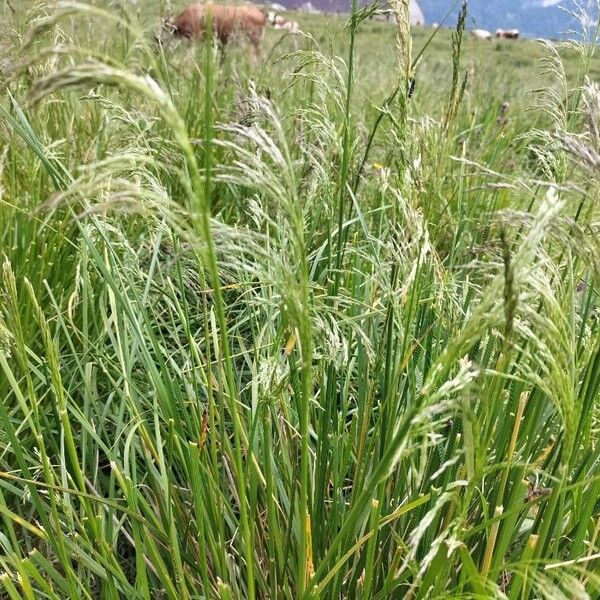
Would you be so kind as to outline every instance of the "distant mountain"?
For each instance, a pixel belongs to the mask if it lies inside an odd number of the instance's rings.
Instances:
[[[568,11],[579,13],[577,3],[586,9],[588,23],[595,23],[598,16],[598,7],[597,0],[468,0],[468,29],[479,28],[494,31],[499,28],[504,29],[518,29],[523,37],[558,39],[566,37],[574,38],[573,32],[581,33],[584,17],[571,15]],[[455,7],[452,15],[446,23],[447,26],[454,26],[460,3],[454,0],[411,0],[411,17],[414,22],[421,21],[422,14],[426,24],[441,23],[451,7]],[[352,0],[270,0],[261,0],[266,3],[276,1],[290,10],[309,4],[316,10],[331,13],[350,13]],[[377,0],[357,0],[362,7]],[[379,0],[380,5],[386,5],[390,0]]]
[[[352,0],[273,0],[278,4],[288,9],[298,9],[310,12],[315,11],[339,14],[346,14],[351,12]],[[411,25],[421,25],[425,23],[425,19],[418,0],[409,0]],[[378,1],[381,6],[387,6],[389,0],[358,0],[358,5],[361,7]],[[261,0],[266,4],[273,3],[268,0]]]
[[[577,11],[575,0],[468,0],[469,16],[467,25],[469,29],[476,27],[493,31],[499,28],[517,28],[525,37],[539,37],[557,39],[565,37],[573,37],[571,31],[581,32],[582,28],[581,19],[571,15],[567,11]],[[420,4],[427,23],[441,22],[452,5],[456,4],[456,0],[421,0]],[[597,5],[595,0],[582,0],[578,3],[587,9],[588,18],[593,22],[597,16]],[[457,17],[453,16],[449,24],[455,23]]]

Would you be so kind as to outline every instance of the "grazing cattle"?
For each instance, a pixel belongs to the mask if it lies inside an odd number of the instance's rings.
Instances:
[[[285,20],[281,15],[277,14],[273,11],[270,11],[267,16],[267,19],[272,26],[274,27],[284,22]]]
[[[299,24],[295,21],[289,21],[285,20],[280,23],[276,23],[273,25],[274,29],[281,29],[289,31],[291,33],[300,33]]]
[[[519,38],[520,34],[519,29],[512,29],[508,30],[498,29],[496,31],[496,38],[507,39],[514,40]]]
[[[298,22],[286,20],[283,16],[276,14],[272,11],[268,13],[268,20],[272,25],[274,29],[282,30],[286,30],[292,33],[300,33],[299,25]]]
[[[490,40],[492,39],[492,35],[490,31],[485,30],[481,29],[474,29],[470,32],[476,39]]]
[[[247,41],[252,45],[256,58],[260,55],[261,48],[267,17],[258,7],[251,5],[239,5],[193,4],[184,9],[171,23],[173,34],[177,36],[201,41],[206,34],[205,30],[207,22],[211,21],[215,37],[222,48],[231,41]]]

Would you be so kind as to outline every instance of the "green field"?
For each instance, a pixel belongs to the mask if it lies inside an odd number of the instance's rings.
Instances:
[[[0,5],[0,599],[371,599],[488,598],[568,600],[600,598],[600,342],[599,324],[600,240],[600,64],[591,45],[476,40],[461,29],[409,29],[404,0],[397,4],[397,22],[296,14],[304,36],[267,32],[262,59],[254,65],[243,46],[219,54],[211,44],[155,43],[152,36],[168,1],[83,3],[13,1]]]

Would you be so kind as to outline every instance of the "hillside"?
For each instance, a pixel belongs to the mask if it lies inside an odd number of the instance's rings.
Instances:
[[[472,71],[472,82],[484,81],[491,76],[502,83],[497,87],[503,95],[509,95],[512,101],[517,99],[526,104],[531,102],[531,91],[544,83],[540,61],[547,53],[542,43],[534,39],[481,41],[467,34],[464,40],[464,66]],[[393,65],[394,55],[388,51],[395,43],[396,29],[393,24],[370,21],[362,25],[357,37],[357,67],[361,73],[358,91],[377,104],[380,100],[377,94],[384,94],[386,86],[390,85],[394,75]],[[442,28],[430,43],[417,71],[417,97],[423,96],[423,102],[431,103],[433,111],[439,95],[451,83],[452,54],[451,47],[453,29]],[[292,17],[298,20],[302,29],[321,41],[343,28],[346,22],[344,17],[332,15],[311,15],[295,12]],[[428,40],[433,30],[429,25],[412,29],[415,51],[419,52]],[[561,53],[567,70],[572,76],[577,72],[578,64],[576,56],[562,49]],[[600,59],[594,58],[590,63],[590,75],[595,79],[600,79]],[[269,38],[280,38],[279,31],[269,31]]]

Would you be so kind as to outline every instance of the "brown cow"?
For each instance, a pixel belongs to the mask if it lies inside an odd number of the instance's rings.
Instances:
[[[520,33],[518,29],[502,30],[504,29],[496,29],[496,38],[499,38],[513,40],[520,38]]]
[[[191,39],[202,40],[206,34],[205,29],[207,21],[212,21],[215,38],[222,47],[235,40],[240,41],[248,41],[252,46],[256,57],[260,56],[261,45],[267,20],[266,16],[258,7],[251,5],[239,5],[193,4],[184,9],[171,23],[174,35]]]

